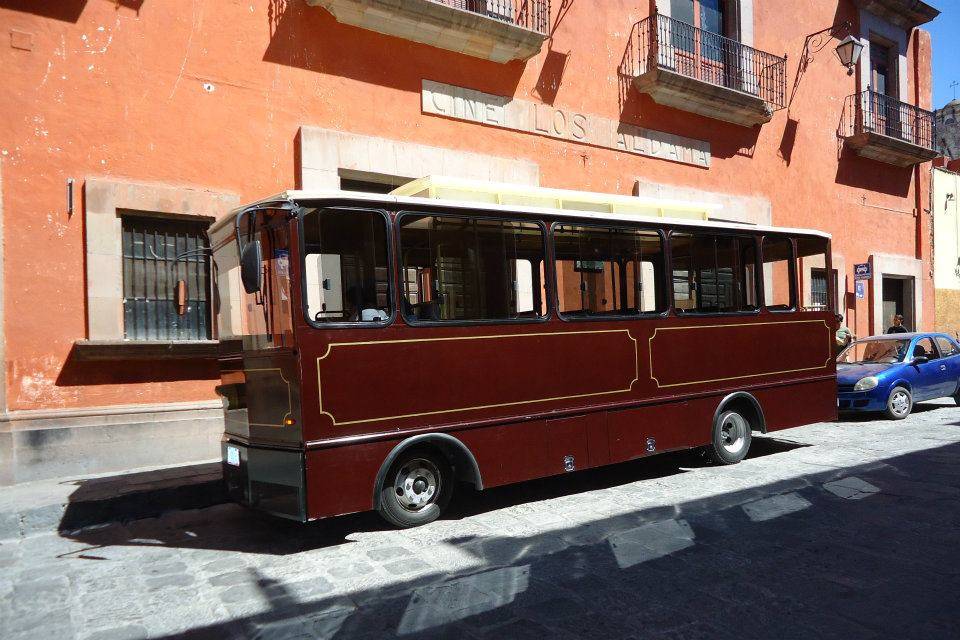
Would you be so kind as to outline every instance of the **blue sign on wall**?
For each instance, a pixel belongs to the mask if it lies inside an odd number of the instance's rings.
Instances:
[[[855,280],[870,280],[872,277],[872,268],[871,263],[856,263],[854,266],[854,270]]]
[[[865,284],[864,280],[857,280],[855,283],[856,299],[865,299]]]

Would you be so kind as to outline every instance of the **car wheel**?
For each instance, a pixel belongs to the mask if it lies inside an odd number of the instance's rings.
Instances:
[[[901,386],[897,386],[891,392],[888,398],[885,414],[889,419],[900,420],[906,418],[912,411],[913,402],[912,395],[909,390]]]
[[[450,501],[453,490],[453,478],[452,469],[446,459],[432,451],[420,449],[413,449],[402,453],[391,466],[383,480],[379,491],[380,499],[378,510],[382,517],[397,527],[408,528],[426,524],[437,519]]]
[[[752,428],[750,422],[740,413],[731,410],[722,412],[713,426],[711,443],[707,446],[705,451],[707,458],[716,464],[728,465],[738,463],[744,459],[748,452],[752,439]]]

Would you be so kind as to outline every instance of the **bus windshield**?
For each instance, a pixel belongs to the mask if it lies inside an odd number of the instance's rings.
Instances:
[[[901,362],[906,354],[910,340],[890,338],[889,339],[870,340],[853,343],[837,357],[837,362],[844,364],[889,363]]]
[[[260,349],[293,345],[290,287],[290,216],[288,211],[281,209],[262,209],[256,211],[256,215],[244,215],[240,222],[240,238],[238,243],[233,225],[226,225],[213,234],[213,266],[217,289],[218,336],[220,340],[242,339],[246,349]],[[258,238],[262,247],[262,265],[263,273],[261,290],[255,293],[246,293],[241,283],[239,259],[239,246]]]

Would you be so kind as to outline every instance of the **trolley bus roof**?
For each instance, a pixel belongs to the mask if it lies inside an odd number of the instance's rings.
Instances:
[[[219,220],[211,226],[210,232],[216,231],[241,212],[249,209],[286,203],[316,203],[324,201],[350,201],[375,204],[394,204],[403,206],[435,208],[439,206],[453,210],[484,211],[494,213],[517,213],[541,216],[610,222],[628,222],[698,228],[706,228],[760,232],[791,233],[831,238],[831,234],[819,230],[762,225],[714,220],[703,220],[621,212],[604,212],[531,206],[404,196],[335,190],[288,190],[235,209],[226,217]],[[682,207],[695,207],[717,211],[721,209],[721,205],[666,199],[630,197],[637,200],[648,202],[651,209],[675,210]]]

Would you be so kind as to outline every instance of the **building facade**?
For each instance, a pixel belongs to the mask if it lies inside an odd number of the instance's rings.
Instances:
[[[937,9],[916,0],[819,0],[771,2],[748,0],[674,0],[579,2],[572,0],[180,0],[160,3],[152,0],[0,1],[0,22],[9,40],[0,52],[6,87],[0,98],[0,214],[3,239],[0,483],[216,457],[221,426],[209,298],[200,286],[183,321],[175,312],[171,285],[178,277],[203,282],[209,267],[201,255],[173,265],[173,256],[204,246],[204,230],[232,207],[292,187],[386,191],[419,177],[437,175],[629,195],[656,195],[721,204],[718,218],[825,230],[833,234],[834,274],[813,266],[804,277],[803,305],[822,305],[828,278],[839,284],[838,309],[859,336],[882,331],[895,311],[913,328],[930,328],[934,318],[928,161],[934,153],[930,37],[918,26],[936,18]],[[839,62],[833,48],[849,34],[863,49],[851,72]],[[857,288],[853,266],[870,263],[873,277]]]
[[[933,215],[935,310],[935,329],[960,337],[960,206],[957,201],[960,196],[960,160],[946,161],[938,158],[932,171],[932,192],[931,207]]]

